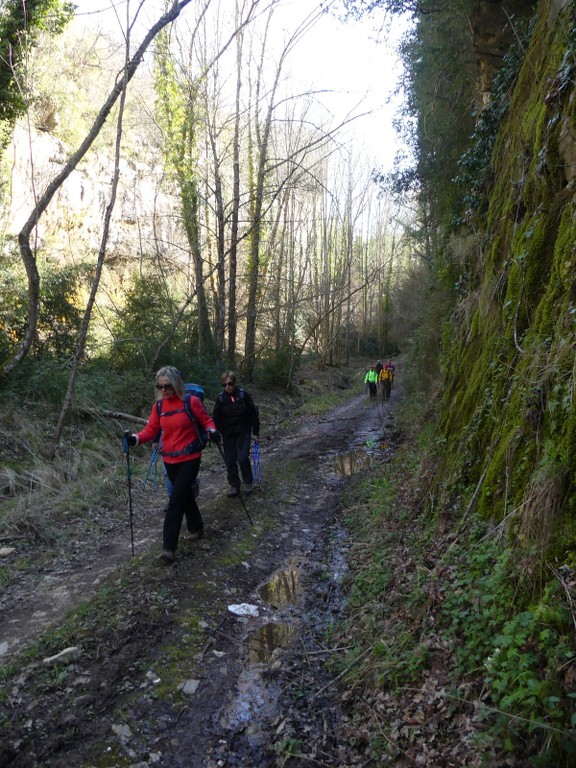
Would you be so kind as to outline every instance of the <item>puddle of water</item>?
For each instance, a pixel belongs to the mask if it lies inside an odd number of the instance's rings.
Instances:
[[[276,649],[283,648],[289,646],[297,635],[298,631],[297,626],[275,622],[269,622],[261,627],[259,632],[253,633],[249,639],[248,650],[249,660],[251,664],[266,663],[270,661]]]
[[[260,736],[259,729],[259,719],[271,719],[276,714],[279,692],[277,687],[264,682],[258,669],[251,667],[241,673],[238,680],[236,694],[226,711],[221,716],[221,726],[226,729],[236,729],[247,726],[250,728],[250,732],[246,734],[251,741],[258,741]]]
[[[376,457],[368,453],[364,450],[356,450],[346,453],[337,455],[334,460],[335,471],[340,475],[348,477],[361,470],[366,469],[372,466],[376,463]]]
[[[273,575],[268,582],[259,589],[259,595],[263,601],[277,608],[289,606],[298,602],[301,590],[299,569],[295,566],[289,566],[288,568]]]

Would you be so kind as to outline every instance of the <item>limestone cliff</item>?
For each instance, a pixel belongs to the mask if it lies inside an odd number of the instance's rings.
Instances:
[[[161,159],[148,148],[142,147],[142,160],[122,159],[120,165],[120,181],[107,250],[108,261],[132,261],[151,254],[164,254],[182,245],[182,235],[178,223],[179,203],[166,178]],[[39,259],[54,262],[89,259],[100,249],[104,214],[110,200],[110,189],[114,171],[114,160],[111,154],[96,150],[91,152],[66,181],[39,221],[37,245]],[[48,132],[33,130],[20,123],[16,128],[5,162],[5,176],[9,178],[3,220],[5,236],[15,237],[32,211],[35,198],[43,192],[47,185],[62,169],[72,150]],[[138,152],[130,152],[133,158]]]

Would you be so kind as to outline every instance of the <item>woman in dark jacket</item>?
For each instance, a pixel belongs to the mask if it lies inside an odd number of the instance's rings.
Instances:
[[[165,511],[163,531],[163,548],[161,559],[169,564],[174,561],[183,517],[185,517],[190,538],[200,538],[203,534],[203,520],[194,495],[194,490],[201,460],[200,427],[206,430],[210,439],[218,444],[220,437],[213,421],[199,398],[191,396],[189,400],[190,411],[194,422],[185,408],[184,383],[178,370],[172,366],[165,366],[156,373],[156,387],[162,398],[153,404],[147,425],[136,435],[132,435],[127,439],[130,445],[157,441],[160,433],[162,434],[162,448],[160,452],[172,487],[168,506]]]
[[[225,462],[230,489],[227,495],[233,497],[239,494],[241,485],[240,481],[239,470],[245,485],[244,493],[248,494],[252,492],[253,475],[250,460],[251,433],[256,443],[259,439],[259,413],[249,393],[237,386],[237,377],[233,371],[225,371],[220,378],[224,390],[218,395],[213,411],[213,417],[216,427],[222,436]]]

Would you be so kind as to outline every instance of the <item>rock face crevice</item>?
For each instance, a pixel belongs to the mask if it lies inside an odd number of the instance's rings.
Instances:
[[[533,0],[509,0],[493,1],[487,0],[474,5],[470,18],[475,53],[477,57],[479,69],[478,96],[477,105],[481,110],[490,100],[490,89],[493,78],[502,65],[505,55],[513,41],[518,35],[518,28],[523,27],[524,23],[533,13],[536,5]]]

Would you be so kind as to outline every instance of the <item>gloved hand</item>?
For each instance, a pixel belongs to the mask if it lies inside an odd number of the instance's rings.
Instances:
[[[220,432],[216,430],[208,432],[210,441],[217,445],[220,445],[222,440]]]
[[[123,441],[125,440],[128,446],[134,446],[138,444],[138,439],[136,435],[134,434],[130,434],[128,430],[123,433]]]

